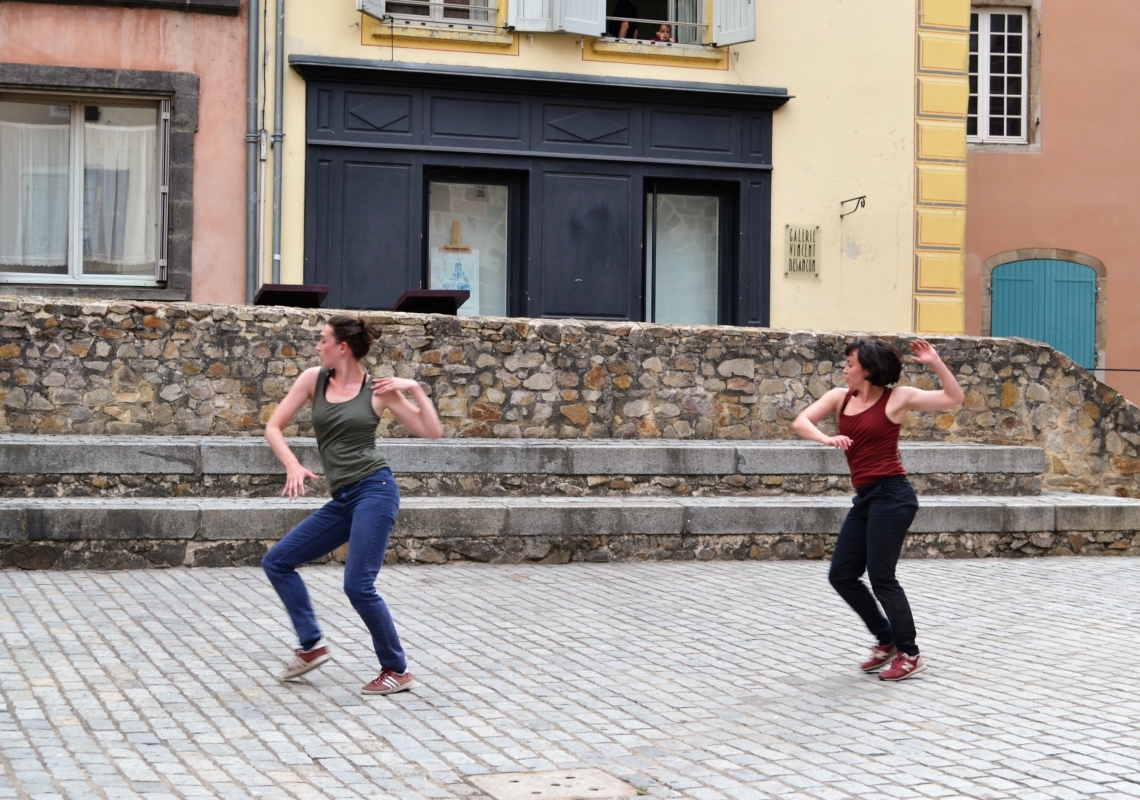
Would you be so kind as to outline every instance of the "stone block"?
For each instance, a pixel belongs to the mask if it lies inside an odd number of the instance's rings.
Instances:
[[[953,502],[938,502],[933,498],[926,498],[921,504],[910,530],[911,533],[956,533],[961,532],[994,533],[1003,531],[1004,517],[1004,504],[999,501],[982,497],[974,498],[952,498]]]
[[[291,501],[284,499],[249,499],[221,499],[201,501],[200,538],[207,540],[278,540],[322,505],[326,500],[301,498]]]
[[[418,498],[403,502],[396,524],[395,534],[401,537],[428,538],[499,537],[506,534],[508,526],[508,512],[505,503],[472,500],[463,498]]]
[[[1140,531],[1140,503],[1125,501],[1115,502],[1103,502],[1085,504],[1069,503],[1059,504],[1055,506],[1056,520],[1055,530],[1062,532],[1077,531]]]
[[[991,446],[975,444],[927,443],[900,443],[900,453],[905,469],[911,473],[1019,473],[1040,474],[1046,470],[1044,449],[1036,447],[1008,446]]]
[[[1042,532],[1055,530],[1056,520],[1055,507],[1048,503],[1037,500],[1011,500],[1006,502],[1003,512],[1003,532]]]
[[[5,504],[0,504],[0,541],[18,541],[26,538],[24,529],[25,513],[24,509],[18,506],[9,507]]]
[[[0,461],[4,472],[11,474],[194,474],[197,469],[198,452],[197,441],[183,442],[171,437],[106,437],[102,436],[60,437],[31,435],[0,437]]]
[[[685,532],[696,535],[798,534],[813,533],[837,533],[851,502],[845,498],[823,497],[807,502],[760,500],[742,500],[738,498],[696,499],[684,501],[687,515]]]
[[[544,474],[567,474],[566,443],[528,440],[507,441],[497,440],[455,439],[432,441],[409,439],[382,439],[377,443],[395,473],[414,472],[513,474],[535,473]]]
[[[800,474],[836,475],[848,473],[845,455],[840,451],[823,445],[804,443],[765,442],[761,443],[736,445],[737,471],[743,474],[777,475]]]
[[[52,503],[39,503],[27,500],[25,528],[28,540],[53,540],[70,541],[93,540],[139,540],[154,539],[177,540],[195,538],[199,529],[200,511],[197,502],[126,500],[110,501],[94,500],[90,501],[60,501]]]
[[[568,445],[569,473],[579,475],[721,475],[734,473],[736,466],[735,451],[731,443],[654,443],[630,442],[596,443],[585,442]]]
[[[630,534],[678,535],[684,530],[684,506],[678,502],[660,502],[616,501],[583,498],[562,500],[513,500],[509,502],[508,536],[525,536],[591,537]]]
[[[283,474],[285,469],[262,437],[205,437],[201,440],[201,469],[203,474]],[[287,442],[303,466],[319,474],[323,472],[314,438],[289,438]]]

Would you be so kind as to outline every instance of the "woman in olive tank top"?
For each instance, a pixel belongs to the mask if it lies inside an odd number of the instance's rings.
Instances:
[[[927,342],[918,339],[910,342],[915,361],[929,366],[937,374],[943,389],[930,391],[907,386],[887,388],[901,377],[901,357],[891,345],[875,340],[860,340],[848,345],[843,373],[848,388],[831,389],[802,412],[792,426],[804,438],[845,451],[857,495],[838,535],[828,578],[835,589],[856,612],[878,640],[870,658],[859,666],[865,672],[878,672],[880,680],[899,681],[927,669],[915,640],[915,627],[908,600],[895,575],[904,540],[918,509],[917,497],[905,473],[898,452],[899,431],[908,411],[944,411],[961,405],[965,396],[954,376]],[[826,436],[816,425],[834,413],[838,420],[839,436]],[[865,571],[870,579],[871,590],[860,580]]]
[[[295,679],[331,660],[298,566],[324,556],[346,543],[350,544],[344,572],[344,591],[370,632],[381,669],[379,676],[361,688],[364,694],[388,694],[408,689],[414,684],[390,612],[374,587],[399,508],[400,495],[396,482],[375,442],[376,428],[386,408],[409,433],[438,440],[443,432],[433,405],[416,381],[391,377],[372,379],[361,366],[374,338],[366,324],[349,314],[332,317],[322,330],[316,347],[321,366],[304,370],[266,424],[265,437],[287,472],[283,495],[292,499],[305,494],[305,480],[318,477],[302,466],[285,441],[283,429],[306,403],[312,402],[312,420],[322,464],[332,499],[282,538],[263,558],[263,567],[290,616],[300,644],[279,678],[284,681]],[[402,393],[411,393],[415,406]]]

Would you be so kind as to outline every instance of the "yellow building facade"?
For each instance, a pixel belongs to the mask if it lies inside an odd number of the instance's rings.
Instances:
[[[399,288],[436,288],[439,263],[473,264],[484,280],[479,313],[769,325],[773,327],[962,333],[968,24],[969,0],[675,0],[636,4],[599,0],[485,0],[483,5],[392,3],[346,0],[285,0],[283,45],[280,265],[275,275],[272,202],[261,215],[262,282],[338,283],[337,306],[387,308]],[[621,281],[584,271],[563,287],[557,275],[533,272],[597,230],[605,241],[579,259],[624,265]],[[469,218],[454,212],[446,243],[447,211],[516,196],[500,206],[508,243],[464,245]],[[592,224],[561,229],[574,193],[606,185],[613,183]],[[383,277],[393,251],[406,250],[382,300],[363,300],[362,286]],[[581,290],[584,298],[622,294],[622,301],[591,307],[558,300]],[[268,68],[262,101],[266,120],[274,119],[273,69]],[[704,311],[689,309],[702,291],[701,262],[709,276]],[[407,165],[369,160],[381,152],[410,159]],[[388,196],[389,205],[362,212],[372,194]],[[351,275],[336,273],[351,252],[359,264]],[[686,248],[702,246],[722,256],[686,257]],[[277,57],[271,34],[262,53],[270,66]],[[689,219],[675,236],[668,227],[674,219]],[[276,169],[271,148],[265,161],[268,176]],[[500,303],[492,277],[506,286]],[[533,306],[540,286],[548,299]],[[350,196],[337,187],[355,182]]]

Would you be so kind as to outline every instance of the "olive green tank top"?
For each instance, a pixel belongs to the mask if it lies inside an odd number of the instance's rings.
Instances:
[[[323,366],[319,373],[313,399],[312,421],[320,457],[330,492],[368,476],[388,465],[384,456],[376,447],[376,429],[380,421],[372,406],[372,393],[369,386],[370,377],[366,374],[359,392],[353,399],[338,403],[329,402],[325,396],[330,371]]]

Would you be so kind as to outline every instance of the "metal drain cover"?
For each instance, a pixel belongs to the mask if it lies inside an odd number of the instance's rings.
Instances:
[[[539,772],[487,774],[467,777],[470,783],[496,800],[586,800],[591,797],[603,800],[636,796],[638,791],[632,786],[600,770],[591,768]]]

